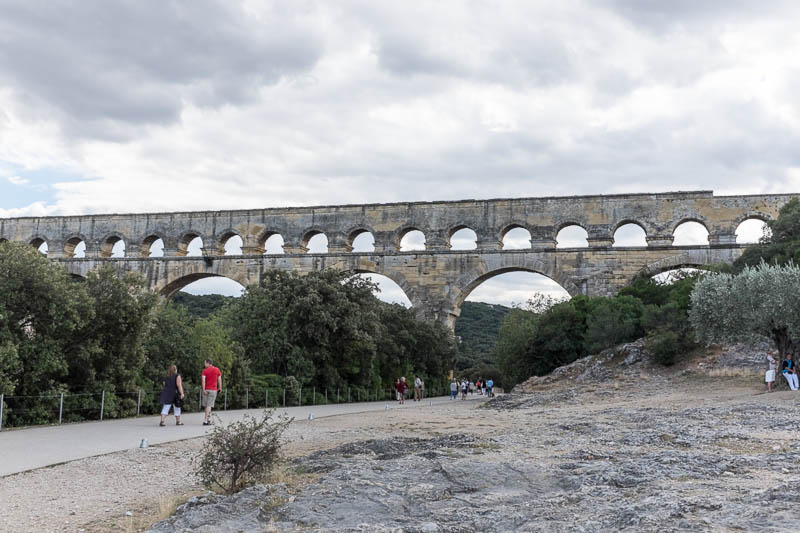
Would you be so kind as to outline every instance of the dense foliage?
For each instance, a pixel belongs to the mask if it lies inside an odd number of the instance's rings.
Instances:
[[[691,296],[692,304],[690,318],[699,338],[707,343],[718,342],[753,342],[765,337],[772,339],[782,359],[787,352],[794,351],[800,338],[800,268],[792,264],[781,266],[762,263],[755,267],[745,267],[741,273],[734,275],[722,273],[705,277],[698,282]]]
[[[174,303],[185,307],[191,316],[201,318],[206,318],[216,313],[224,306],[235,301],[235,297],[217,294],[195,295],[185,292],[179,291],[171,298]]]
[[[277,403],[280,388],[288,388],[306,401],[325,401],[324,393],[310,399],[313,390],[346,388],[353,399],[372,397],[376,391],[390,388],[399,375],[421,376],[430,388],[443,386],[456,354],[455,341],[442,325],[417,321],[413,311],[380,302],[373,294],[375,286],[361,277],[334,271],[315,272],[304,276],[274,271],[265,273],[262,282],[237,299],[179,296],[183,305],[164,300],[146,290],[141,276],[120,273],[110,265],[90,274],[84,282],[76,279],[25,244],[0,242],[0,393],[6,396],[4,423],[15,425],[56,421],[60,393],[69,393],[64,406],[67,421],[98,417],[102,392],[105,418],[136,414],[139,390],[144,391],[140,406],[143,412],[154,412],[165,369],[174,363],[183,377],[187,394],[186,411],[196,408],[203,359],[210,358],[222,370],[227,391],[224,399],[232,406],[244,407],[248,388],[263,386],[258,393],[263,406],[269,393]]]
[[[533,375],[544,375],[556,368],[592,353],[646,336],[650,347],[662,364],[674,364],[679,356],[695,347],[687,316],[690,294],[698,275],[686,274],[666,284],[648,277],[640,278],[613,298],[577,296],[568,301],[558,302],[539,299],[530,301],[526,306],[512,310],[504,319],[494,353],[501,371],[500,382],[507,388]]]
[[[498,338],[500,327],[511,308],[499,305],[477,302],[464,302],[461,307],[461,312],[455,324],[455,334],[458,341],[458,355],[455,367],[457,372],[465,371],[468,375],[476,369],[496,366],[492,354]]]

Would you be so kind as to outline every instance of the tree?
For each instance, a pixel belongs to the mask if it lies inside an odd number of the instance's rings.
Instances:
[[[738,275],[722,274],[708,275],[698,280],[691,295],[692,304],[689,317],[699,340],[709,343],[718,342],[752,342],[761,338],[771,338],[781,357],[796,346],[800,333],[800,269],[791,263],[784,266],[762,263],[755,267],[746,267]]]
[[[640,322],[643,310],[643,305],[641,301],[631,296],[618,296],[614,298],[605,298],[593,299],[591,308],[586,320],[586,331],[584,335],[585,349],[588,353],[596,353],[620,343],[634,340],[643,334]]]

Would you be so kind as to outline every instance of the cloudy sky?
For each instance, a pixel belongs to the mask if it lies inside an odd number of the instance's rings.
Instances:
[[[266,207],[348,203],[712,189],[718,194],[800,191],[800,43],[800,3],[793,1],[708,0],[478,1],[385,2],[372,0],[212,1],[0,0],[0,216]]]

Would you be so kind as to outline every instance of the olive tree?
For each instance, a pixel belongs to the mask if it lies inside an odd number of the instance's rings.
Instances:
[[[800,336],[800,268],[791,263],[784,266],[772,265],[762,262],[759,266],[745,268],[738,275],[716,274],[705,276],[698,280],[691,295],[690,320],[700,341],[709,342],[742,342],[749,343],[765,337],[773,341],[781,357],[793,349]]]

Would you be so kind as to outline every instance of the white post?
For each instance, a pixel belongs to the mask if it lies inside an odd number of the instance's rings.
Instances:
[[[104,416],[104,405],[105,395],[105,391],[102,391],[101,401],[100,416],[100,421],[102,421]]]

